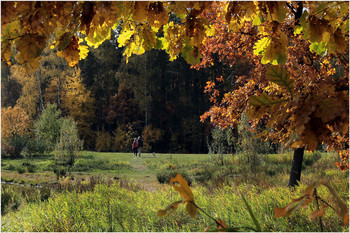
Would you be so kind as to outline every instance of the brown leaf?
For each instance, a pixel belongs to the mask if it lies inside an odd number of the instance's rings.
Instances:
[[[186,207],[186,212],[193,218],[195,218],[198,212],[198,208],[191,202],[187,202]]]
[[[187,181],[179,174],[176,174],[178,175],[174,178],[171,178],[170,182],[170,186],[171,184],[177,192],[178,191],[183,198],[185,198],[186,201],[192,202],[194,201],[194,197],[192,192],[189,186]]]
[[[218,219],[217,222],[217,229],[224,229],[228,228],[228,227],[224,221],[220,219]]]
[[[209,226],[205,228],[203,232],[208,232],[210,228],[210,226]]]
[[[310,218],[313,219],[317,217],[319,217],[323,216],[325,212],[325,208],[329,207],[327,205],[323,205],[322,208],[315,211],[310,215]]]
[[[345,220],[348,214],[348,210],[347,206],[342,200],[337,193],[329,184],[325,183],[323,183],[329,190],[331,194],[332,194],[335,199],[337,205],[335,209],[335,211],[339,217],[343,218]],[[345,221],[344,222],[345,224]]]
[[[182,201],[179,201],[175,202],[171,204],[164,209],[163,210],[159,210],[157,211],[157,215],[160,217],[162,217],[166,215],[169,215],[178,208],[178,206],[182,204],[183,203],[185,202]]]
[[[343,220],[343,224],[346,226],[350,225],[349,224],[349,215],[348,214],[344,216]]]

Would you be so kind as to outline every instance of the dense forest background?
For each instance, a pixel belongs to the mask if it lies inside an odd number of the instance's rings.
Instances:
[[[213,135],[212,127],[209,122],[205,123],[200,122],[200,116],[210,108],[209,95],[204,92],[204,88],[208,80],[213,80],[220,75],[227,78],[218,89],[223,90],[231,89],[235,82],[235,74],[244,72],[249,69],[249,64],[242,64],[232,67],[224,66],[218,62],[210,68],[197,70],[192,68],[181,57],[174,61],[169,61],[169,57],[164,51],[152,50],[140,56],[134,56],[130,58],[128,64],[122,55],[124,48],[118,48],[118,30],[112,32],[111,40],[106,41],[96,49],[91,49],[86,59],[80,61],[76,68],[69,67],[65,59],[57,56],[55,51],[48,48],[44,50],[39,67],[34,73],[28,74],[14,58],[10,67],[2,64],[1,81],[1,104],[3,108],[18,106],[25,110],[28,114],[31,124],[35,122],[48,104],[55,104],[61,112],[63,117],[71,117],[77,124],[80,138],[84,140],[84,149],[102,151],[130,151],[133,138],[141,135],[145,142],[145,151],[149,151],[173,153],[208,153]],[[230,129],[231,136],[236,134]]]

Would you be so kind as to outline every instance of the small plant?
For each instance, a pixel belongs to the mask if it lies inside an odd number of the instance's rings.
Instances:
[[[323,181],[319,181],[314,184],[308,186],[304,191],[304,195],[296,199],[292,199],[292,201],[286,206],[282,208],[275,208],[275,218],[282,217],[286,217],[290,216],[293,212],[301,206],[306,207],[313,201],[315,201],[317,206],[317,210],[313,212],[310,216],[311,219],[318,217],[320,218],[320,223],[321,231],[323,231],[323,226],[321,218],[325,213],[325,208],[329,207],[335,211],[338,216],[342,218],[344,226],[349,224],[349,219],[348,208],[346,204],[342,200],[334,189],[327,183]],[[322,186],[320,185],[324,185],[329,191],[334,198],[335,202],[335,206],[334,207],[321,197],[317,193],[317,187]],[[320,202],[322,202],[322,206],[320,209],[319,206]]]
[[[164,216],[169,215],[175,211],[180,205],[185,204],[186,206],[186,211],[189,216],[193,218],[197,216],[199,210],[215,222],[217,227],[215,231],[237,231],[241,229],[247,229],[255,231],[262,231],[259,223],[252,211],[251,207],[246,200],[242,194],[242,198],[246,206],[250,216],[252,219],[256,227],[255,229],[250,227],[228,227],[224,221],[220,219],[216,219],[211,216],[198,206],[196,204],[194,200],[194,196],[190,187],[189,186],[187,181],[179,174],[174,178],[171,177],[170,184],[185,200],[180,200],[173,203],[168,206],[164,209],[158,211],[157,214],[160,218]],[[207,231],[210,229],[210,225],[204,230]]]
[[[2,185],[1,188],[1,215],[5,215],[7,213],[11,210],[17,210],[21,204],[22,202],[22,200],[19,193],[15,191],[12,187],[7,187]]]
[[[176,176],[178,172],[177,171],[166,169],[168,170],[164,170],[157,173],[157,179],[159,183],[169,183],[171,179],[171,178]],[[187,172],[183,171],[181,172],[180,172],[185,178],[188,182],[190,186],[192,182],[192,180]]]
[[[20,175],[21,174],[22,174],[26,172],[26,169],[22,167],[17,167],[17,169],[16,169]]]
[[[108,132],[104,131],[104,129],[101,130],[103,131],[98,131],[96,134],[96,143],[95,147],[96,151],[103,152],[113,151],[112,150],[113,138],[111,134]]]

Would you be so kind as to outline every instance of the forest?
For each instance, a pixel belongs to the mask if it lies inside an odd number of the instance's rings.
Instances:
[[[209,108],[209,98],[207,94],[203,93],[207,80],[214,76],[214,69],[196,71],[182,59],[170,63],[168,56],[163,51],[153,50],[140,56],[135,56],[126,64],[122,48],[118,48],[117,36],[118,30],[112,32],[112,38],[97,48],[90,51],[85,59],[80,61],[76,67],[70,67],[64,59],[56,56],[55,51],[47,49],[43,53],[39,69],[31,75],[25,75],[22,66],[14,61],[10,67],[2,64],[2,108],[10,108],[19,107],[28,114],[28,134],[33,134],[31,127],[48,104],[54,104],[64,117],[71,117],[77,122],[79,137],[84,140],[84,149],[88,150],[130,152],[133,137],[142,136],[146,143],[146,151],[181,153],[207,153],[207,141],[210,134],[210,126],[200,122],[200,115]]]
[[[341,1],[318,2],[250,1],[246,2],[178,1],[171,2],[143,1],[106,1],[68,2],[44,1],[22,2],[7,1],[1,3],[1,213],[7,221],[1,225],[2,231],[287,231],[348,231],[349,172],[349,3]],[[133,157],[133,140],[142,137],[143,145]]]

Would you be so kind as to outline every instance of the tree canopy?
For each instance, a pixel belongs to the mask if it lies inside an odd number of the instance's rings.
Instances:
[[[92,2],[43,2],[2,2],[1,15],[1,60],[10,65],[12,55],[30,71],[36,70],[42,52],[47,45],[57,50],[57,55],[65,58],[71,67],[87,56],[90,47],[98,47],[104,41],[110,39],[111,29],[118,32],[118,47],[125,47],[124,54],[128,58],[134,54],[139,55],[154,48],[166,51],[172,61],[180,56],[196,68],[211,66],[216,57],[222,62],[231,66],[242,61],[252,63],[252,69],[248,76],[238,76],[236,81],[235,90],[222,94],[215,88],[215,82],[209,81],[206,91],[212,93],[213,106],[201,119],[210,118],[211,122],[222,127],[235,126],[244,111],[248,114],[254,125],[263,123],[268,130],[263,134],[294,148],[303,147],[312,151],[321,143],[327,143],[331,148],[342,149],[348,141],[349,126],[348,115],[349,98],[348,87],[349,21],[349,3],[340,1],[318,2],[250,2],[206,2],[179,1],[171,2]],[[52,43],[49,39],[52,34],[55,38]],[[225,78],[218,77],[217,81],[221,82]]]

